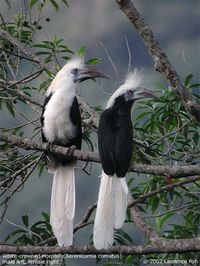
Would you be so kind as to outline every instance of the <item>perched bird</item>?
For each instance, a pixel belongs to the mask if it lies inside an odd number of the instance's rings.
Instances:
[[[79,82],[96,77],[106,77],[101,73],[84,64],[84,58],[76,57],[67,62],[62,69],[58,72],[47,91],[41,118],[42,130],[42,140],[51,144],[60,145],[66,147],[72,147],[77,149],[81,149],[82,138],[81,117],[78,103],[76,95]],[[51,209],[50,222],[55,236],[56,236],[59,246],[68,246],[72,244],[73,238],[73,220],[75,212],[75,187],[74,170],[75,160],[69,156],[54,154],[49,151],[47,154],[47,163],[49,172],[54,173],[51,197]]]
[[[117,89],[110,98],[105,109],[102,113],[100,118],[98,130],[98,140],[99,152],[103,170],[102,172],[96,213],[94,225],[93,239],[94,245],[97,249],[107,248],[113,244],[114,228],[121,228],[125,220],[127,204],[128,187],[125,178],[127,172],[130,165],[132,154],[133,130],[131,118],[131,109],[134,102],[142,98],[153,97],[153,93],[141,86],[141,84],[143,77],[142,73],[136,70],[129,74],[124,84]]]

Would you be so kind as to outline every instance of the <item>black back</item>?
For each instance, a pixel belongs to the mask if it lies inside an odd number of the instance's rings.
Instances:
[[[124,177],[126,174],[130,165],[132,154],[132,145],[133,131],[131,119],[131,110],[132,102],[125,102],[123,96],[120,96],[115,102],[114,106],[103,111],[101,115],[99,124],[98,133],[98,138],[99,152],[102,163],[102,167],[104,171],[107,175],[113,175],[115,174],[119,177]]]

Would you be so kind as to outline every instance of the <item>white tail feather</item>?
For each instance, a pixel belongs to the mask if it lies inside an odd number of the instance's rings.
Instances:
[[[72,245],[73,239],[73,220],[75,212],[75,186],[74,169],[74,165],[68,166],[59,166],[56,170],[54,174],[52,189],[51,198],[51,211],[50,224],[51,222],[53,232],[57,239],[59,246],[68,246]]]
[[[115,203],[114,212],[115,216],[114,221],[114,228],[118,229],[122,227],[124,223],[126,217],[127,203],[128,187],[125,178],[115,178],[116,185],[115,188],[116,189],[115,196]]]
[[[113,244],[114,238],[114,228],[119,228],[123,225],[125,218],[127,206],[127,199],[128,189],[125,178],[119,178],[115,176],[108,176],[102,171],[101,181],[100,186],[97,207],[94,225],[93,240],[95,248],[98,249],[107,248]]]
[[[99,249],[106,248],[107,248],[112,245],[113,241],[114,229],[113,225],[114,221],[114,207],[113,209],[114,203],[113,178],[107,175],[103,172],[102,173],[100,187],[99,192],[98,201],[95,219],[94,224],[93,240],[95,248]]]

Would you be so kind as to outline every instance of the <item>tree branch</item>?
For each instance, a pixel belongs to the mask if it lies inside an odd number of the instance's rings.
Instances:
[[[168,190],[176,188],[174,187],[182,186],[182,185],[194,182],[200,180],[200,176],[196,176],[198,177],[190,177],[189,179],[178,182],[163,186],[163,187],[156,189],[150,192],[143,195],[136,199],[133,199],[128,206],[128,208],[130,208],[136,204],[139,203],[143,202],[148,198],[156,194],[158,194],[162,192]]]
[[[137,32],[140,36],[147,48],[149,52],[152,56],[155,64],[155,70],[159,72],[167,79],[169,83],[172,87],[183,104],[188,113],[193,117],[200,123],[200,106],[195,100],[189,92],[184,86],[178,74],[175,69],[171,64],[166,54],[161,48],[152,31],[148,25],[141,16],[131,1],[132,0],[115,0],[120,8],[125,14],[135,28]]]
[[[0,38],[3,38],[7,40],[15,46],[25,57],[23,55],[22,58],[26,58],[24,59],[29,60],[36,64],[40,67],[42,71],[45,70],[49,70],[47,65],[46,65],[43,63],[42,62],[39,57],[38,57],[33,53],[27,50],[26,47],[21,44],[17,39],[12,36],[6,31],[2,29],[0,29]],[[98,124],[99,118],[96,112],[90,107],[88,103],[86,103],[84,99],[82,97],[78,96],[78,100],[82,107],[84,113],[85,113],[89,114],[90,118],[90,124],[96,128],[98,127]],[[15,55],[15,53],[12,54]]]
[[[178,178],[195,176],[200,174],[200,165],[172,166],[167,165],[163,166],[159,165],[151,165],[138,163],[134,163],[129,170],[133,172],[156,175],[168,175],[172,178]],[[46,152],[44,151],[49,151],[47,143],[37,142],[33,141],[29,139],[24,139],[20,137],[12,135],[10,136],[1,133],[0,137],[0,141],[3,141],[27,150],[36,150]],[[88,161],[100,163],[99,155],[93,152],[87,151],[75,150],[72,156],[78,160],[84,161]],[[68,149],[61,146],[52,145],[50,150],[52,153],[59,154],[68,155]]]
[[[18,40],[9,34],[6,30],[0,29],[0,38],[3,38],[7,40],[15,46],[24,56],[21,56],[21,58],[24,58],[31,61],[40,67],[42,71],[45,70],[49,70],[47,65],[46,65],[43,63],[42,62],[39,57],[38,57],[33,53],[27,50],[25,46],[21,44]],[[78,100],[81,105],[84,112],[84,113],[88,113],[90,116],[90,122],[94,128],[97,128],[98,126],[98,116],[94,110],[85,102],[86,101],[79,96],[78,95]],[[19,55],[14,54],[16,53],[11,53],[14,55],[19,57]]]
[[[78,101],[80,104],[84,113],[89,114],[90,118],[91,124],[94,128],[98,128],[99,118],[98,114],[96,114],[98,113],[94,111],[84,99],[80,96],[76,97],[78,98]]]
[[[4,31],[1,27],[0,32],[0,37],[5,39],[7,40],[18,49],[21,53],[25,55],[27,60],[29,60],[37,64],[43,69],[47,69],[45,65],[43,64],[39,58],[32,53],[27,50],[25,46],[20,43],[17,39],[12,36],[5,30]]]
[[[163,253],[179,253],[200,251],[200,238],[192,238],[190,239],[177,239],[161,240],[157,242],[146,245],[132,246],[114,246],[107,249],[97,250],[92,246],[81,246],[59,247],[35,246],[26,246],[4,245],[0,245],[0,254],[86,254],[115,254],[130,255],[139,254],[144,255],[142,254]]]
[[[141,231],[143,232],[145,236],[153,242],[157,241],[161,239],[159,233],[146,223],[146,221],[141,216],[139,211],[137,207],[133,206],[130,209],[131,218],[132,220],[140,230]],[[129,205],[130,207],[130,205],[133,201],[134,200],[131,194],[129,193],[128,201]]]

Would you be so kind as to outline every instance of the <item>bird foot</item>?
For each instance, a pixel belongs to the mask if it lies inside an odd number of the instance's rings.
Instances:
[[[46,144],[46,147],[48,151],[51,151],[52,149],[52,143],[48,141]]]
[[[74,145],[73,145],[69,147],[67,152],[66,155],[70,157],[72,157],[75,150],[76,150],[76,146]]]

